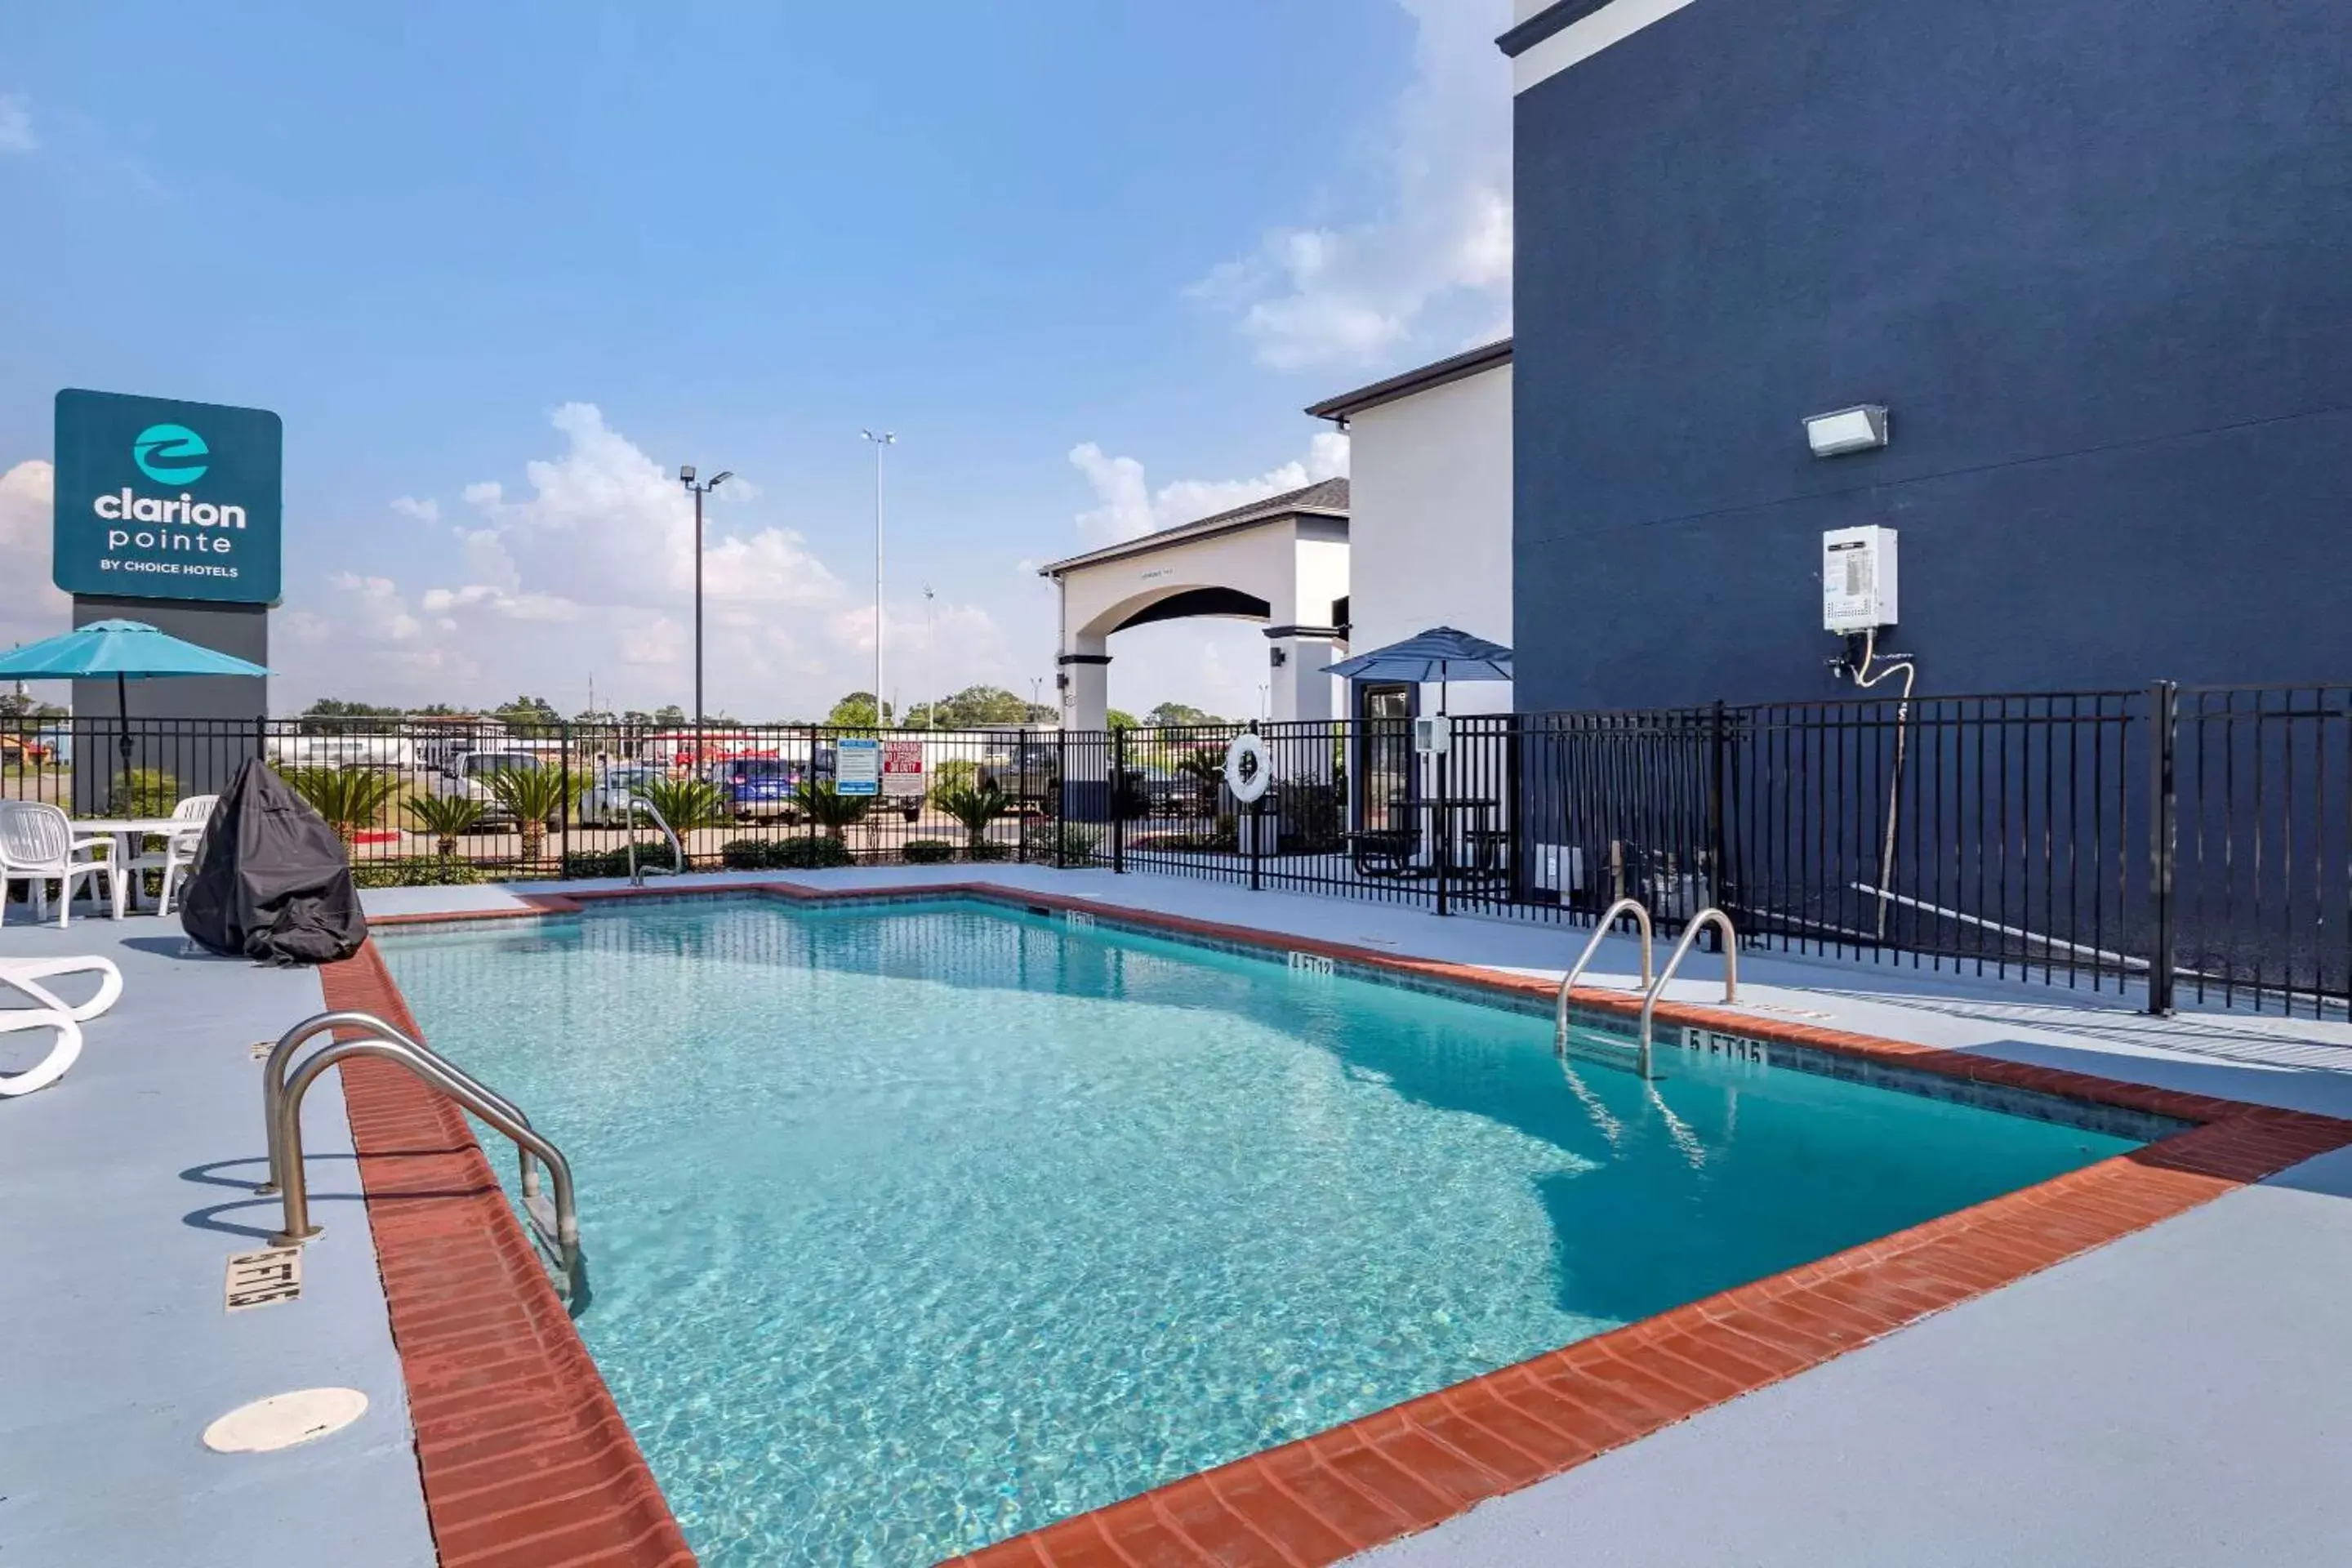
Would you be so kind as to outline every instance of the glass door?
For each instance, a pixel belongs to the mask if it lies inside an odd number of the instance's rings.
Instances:
[[[1414,773],[1411,730],[1416,691],[1411,684],[1362,682],[1357,687],[1358,776],[1362,782],[1356,804],[1359,827],[1369,832],[1409,828]]]

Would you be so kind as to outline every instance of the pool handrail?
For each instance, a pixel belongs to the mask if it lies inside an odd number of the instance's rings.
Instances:
[[[1562,980],[1556,1002],[1555,1051],[1558,1056],[1566,1055],[1570,993],[1621,915],[1631,914],[1637,923],[1641,941],[1642,983],[1645,989],[1652,984],[1654,939],[1651,916],[1641,901],[1631,897],[1620,898],[1601,915],[1587,943]]]
[[[292,1026],[273,1047],[264,1065],[263,1088],[268,1178],[253,1189],[257,1196],[275,1195],[280,1191],[282,1177],[281,1146],[278,1136],[278,1106],[285,1094],[288,1065],[301,1046],[320,1034],[337,1028],[349,1028],[394,1041],[431,1058],[446,1072],[462,1080],[472,1093],[491,1102],[526,1127],[531,1126],[528,1116],[518,1107],[424,1044],[374,1014],[353,1010],[335,1010],[316,1015]],[[541,1191],[540,1178],[529,1151],[519,1148],[519,1169],[525,1198],[537,1199]]]
[[[643,795],[632,793],[627,798],[625,813],[629,878],[632,887],[643,888],[646,875],[680,875],[687,869],[687,857],[682,843],[657,806]],[[673,867],[666,872],[647,868],[641,871],[637,858],[634,828],[636,812],[641,810],[649,815],[669,843],[673,857]]]
[[[586,1304],[585,1268],[581,1248],[573,1179],[568,1161],[516,1105],[384,1020],[362,1012],[341,1011],[318,1015],[291,1029],[275,1047],[265,1067],[265,1093],[270,1181],[256,1191],[281,1197],[283,1226],[270,1240],[276,1246],[304,1245],[325,1233],[310,1219],[299,1116],[302,1099],[324,1070],[349,1058],[364,1056],[394,1061],[509,1139],[517,1146],[524,1215],[537,1240],[552,1255],[559,1289],[576,1314]],[[336,1027],[361,1031],[316,1053],[281,1081],[284,1065],[307,1039]],[[542,1165],[553,1188],[551,1215],[538,1179]]]
[[[1738,937],[1728,916],[1720,909],[1711,906],[1700,910],[1687,924],[1663,971],[1645,994],[1640,1016],[1637,1066],[1642,1079],[1653,1079],[1653,1037],[1654,1010],[1660,996],[1704,926],[1714,924],[1722,931],[1725,963],[1725,1004],[1737,1002],[1738,966],[1737,963]]]

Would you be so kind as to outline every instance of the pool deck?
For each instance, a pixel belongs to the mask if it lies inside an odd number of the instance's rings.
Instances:
[[[2336,1563],[2348,1540],[2331,1483],[2352,1464],[2352,1357],[2341,1329],[2352,1264],[2352,1149],[2305,1161],[1929,1317],[1576,1465],[1493,1500],[1361,1558],[1384,1568],[1582,1563]],[[20,1352],[0,1378],[0,1563],[270,1561],[281,1552],[362,1564],[434,1562],[398,1360],[371,1247],[311,1247],[301,1302],[227,1316],[216,1293],[226,1254],[259,1245],[275,1212],[215,1185],[225,1163],[259,1159],[257,1072],[246,1047],[320,1005],[320,976],[183,956],[175,930],[137,919],[51,931],[0,930],[0,954],[99,951],[123,963],[127,994],[59,1087],[0,1105],[0,1298]],[[2127,1000],[1950,974],[1750,953],[1743,958],[1740,1013],[1760,1029],[1825,1028],[2318,1116],[2352,1118],[2352,1026],[2216,1011],[2147,1019]],[[815,890],[902,889],[970,883],[1556,983],[1583,932],[1373,903],[1248,890],[1182,878],[992,866],[661,879],[657,891],[770,881]],[[228,1459],[203,1451],[194,1436],[215,1414],[261,1394],[329,1382],[362,1388],[373,1408],[350,1432],[278,1456]],[[522,914],[548,892],[612,890],[613,883],[371,891],[372,917]],[[341,1099],[319,1094],[305,1122],[314,1160],[352,1147]],[[992,1561],[1144,1561],[1106,1532],[1102,1555],[1016,1542]],[[1192,1561],[1307,1562],[1336,1555],[1257,1539]],[[1696,954],[1673,999],[1719,1005],[1719,960]],[[320,1217],[355,1241],[366,1211],[321,1173]],[[1612,941],[1587,983],[1629,989],[1636,963],[1630,942]]]
[[[192,954],[174,924],[150,918],[0,928],[0,958],[100,953],[122,969],[123,999],[85,1028],[84,1052],[54,1087],[0,1103],[0,1563],[34,1568],[230,1568],[297,1559],[354,1568],[418,1568],[436,1562],[411,1443],[403,1372],[388,1323],[365,1205],[356,1200],[352,1135],[340,1094],[310,1096],[303,1119],[315,1215],[332,1240],[307,1250],[299,1300],[230,1313],[224,1307],[226,1258],[268,1246],[279,1209],[249,1191],[264,1167],[258,1065],[249,1048],[321,1008],[320,974]],[[368,1395],[368,1412],[341,1434],[279,1453],[224,1456],[203,1447],[200,1435],[215,1417],[258,1397],[314,1386],[352,1386]],[[0,1036],[0,1065],[15,1071],[37,1058],[30,1034]],[[87,981],[59,981],[69,1001],[88,994]]]

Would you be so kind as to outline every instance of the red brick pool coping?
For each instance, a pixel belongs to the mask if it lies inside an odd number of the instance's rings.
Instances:
[[[457,1106],[406,1072],[381,1060],[355,1059],[340,1068],[394,1341],[401,1356],[429,1521],[444,1568],[659,1568],[695,1561],[635,1442]],[[354,958],[322,972],[328,1007],[372,1012],[415,1034],[417,1026],[372,942]]]
[[[2187,1131],[2090,1166],[990,1546],[953,1562],[974,1568],[1318,1568],[1433,1526],[1716,1405],[1790,1377],[1917,1321],[2352,1142],[2352,1122],[1683,1004],[1661,1003],[1659,1018],[1993,1085],[2130,1109],[2193,1124]],[[429,1512],[445,1564],[676,1564],[692,1561],[646,1465],[456,1108],[408,1076],[376,1062],[344,1067],[372,1223],[410,1394]],[[591,901],[753,892],[796,902],[971,897],[1007,905],[1099,914],[1127,924],[1311,954],[1491,992],[1552,997],[1557,983],[1079,899],[972,882],[835,890],[772,883],[520,895],[522,908],[373,919],[382,927],[575,913]],[[327,973],[329,1005],[374,1010],[409,1029],[415,1023],[373,947]],[[1579,990],[1578,1006],[1632,1016],[1639,1002],[1624,994]]]

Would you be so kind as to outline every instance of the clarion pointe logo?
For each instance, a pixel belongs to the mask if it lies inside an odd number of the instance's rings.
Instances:
[[[187,461],[209,456],[209,448],[200,436],[182,424],[160,424],[148,426],[136,437],[132,448],[133,460],[142,472],[160,485],[189,485],[204,479],[209,465]]]
[[[275,413],[69,389],[58,397],[55,581],[75,594],[271,603],[278,594],[282,429]]]
[[[93,514],[112,522],[152,522],[204,528],[246,528],[245,507],[201,500],[184,491],[175,498],[144,497],[129,487],[94,499]],[[166,423],[145,426],[131,444],[131,459],[141,472],[159,483],[176,486],[197,483],[209,472],[210,464],[189,460],[211,455],[203,437],[184,425]],[[227,552],[227,542],[197,536],[167,542],[166,549]],[[119,549],[130,543],[151,549],[156,540],[117,528],[109,531],[109,549]]]

